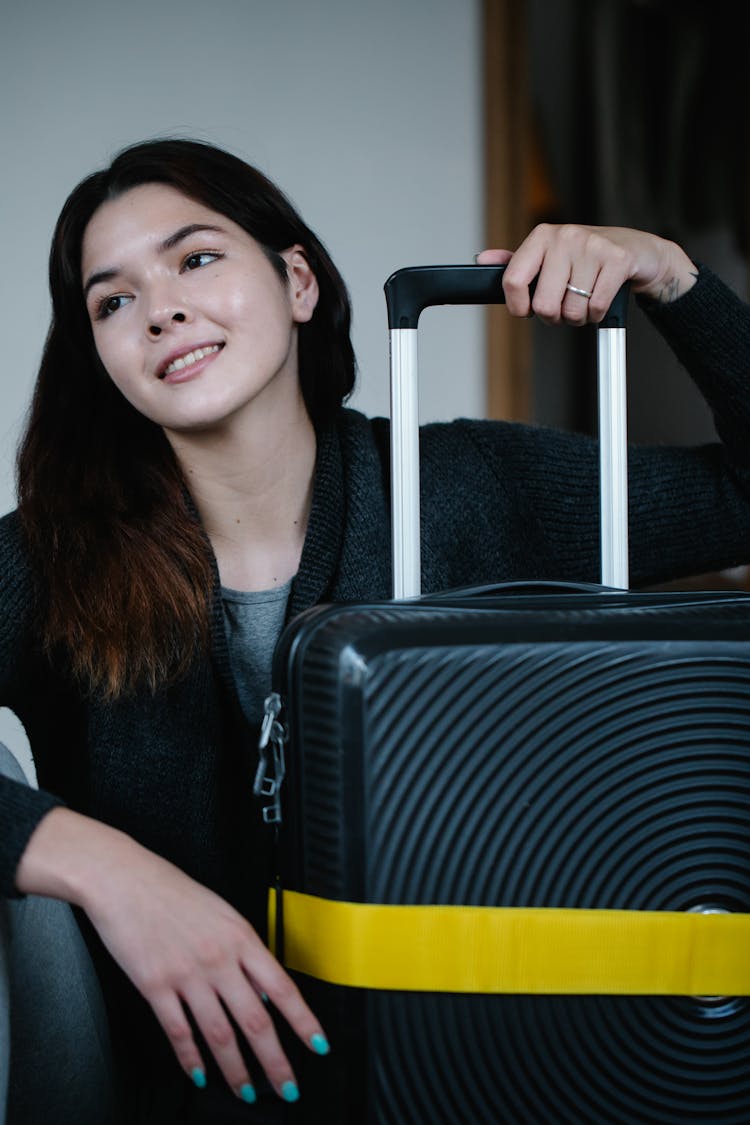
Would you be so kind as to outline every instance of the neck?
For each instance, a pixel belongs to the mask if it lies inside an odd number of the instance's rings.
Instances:
[[[264,418],[241,419],[217,432],[206,431],[196,434],[168,434],[216,556],[221,582],[227,587],[243,590],[261,590],[285,583],[296,574],[304,542],[311,501],[316,451],[315,432],[300,396],[298,405],[280,426],[277,418],[271,426]]]

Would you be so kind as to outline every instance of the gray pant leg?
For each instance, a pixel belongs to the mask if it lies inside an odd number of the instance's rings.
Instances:
[[[70,906],[54,899],[30,896],[17,900],[0,900],[0,1125],[107,1125],[114,1120],[114,1081],[105,1014],[97,977]],[[21,769],[5,747],[0,744],[0,772],[24,781]],[[7,1085],[7,1112],[3,1094]]]

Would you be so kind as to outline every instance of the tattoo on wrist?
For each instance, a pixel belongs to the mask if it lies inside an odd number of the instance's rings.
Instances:
[[[680,285],[678,277],[673,277],[662,286],[657,296],[658,303],[670,303],[679,297],[680,293]]]
[[[675,276],[662,286],[656,298],[659,303],[669,303],[677,299],[681,293],[681,288],[680,279]],[[697,280],[698,272],[691,272],[691,276]]]

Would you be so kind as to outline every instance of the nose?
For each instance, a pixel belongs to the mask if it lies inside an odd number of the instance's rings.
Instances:
[[[155,339],[160,336],[165,326],[171,323],[184,323],[187,319],[185,311],[166,309],[159,312],[152,311],[149,317],[148,332],[148,336]]]

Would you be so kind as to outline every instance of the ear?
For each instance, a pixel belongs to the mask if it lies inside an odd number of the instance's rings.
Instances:
[[[303,248],[298,244],[280,252],[287,265],[289,295],[292,309],[293,319],[296,323],[306,323],[311,319],[318,302],[319,292],[317,280],[310,266]]]

